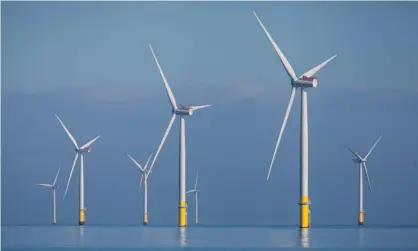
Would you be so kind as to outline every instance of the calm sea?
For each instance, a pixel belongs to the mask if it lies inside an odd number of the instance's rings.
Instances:
[[[186,228],[180,228],[173,226],[89,226],[3,226],[1,230],[2,238],[2,250],[91,250],[162,250],[179,250],[183,249],[198,250],[243,250],[290,249],[317,248],[331,250],[349,250],[361,248],[369,250],[389,249],[394,250],[418,250],[418,226],[381,226],[377,227],[335,226],[314,227],[302,231],[296,226],[279,227],[245,226],[190,226]]]

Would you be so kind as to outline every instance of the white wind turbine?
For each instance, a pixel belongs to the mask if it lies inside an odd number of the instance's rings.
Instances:
[[[186,144],[185,140],[186,136],[185,127],[185,116],[191,116],[194,111],[204,108],[208,107],[211,105],[189,106],[177,106],[176,101],[169,85],[161,68],[157,58],[155,54],[151,45],[149,45],[154,58],[165,86],[172,108],[172,116],[168,126],[160,144],[151,164],[150,170],[152,170],[154,164],[175,120],[176,116],[180,116],[180,129],[179,133],[180,139],[179,159],[180,157],[179,184],[179,224],[180,227],[186,226],[186,206],[187,208],[186,201]]]
[[[150,174],[150,169],[147,170],[148,166],[148,164],[152,156],[152,152],[150,155],[144,167],[143,167],[131,156],[127,153],[126,154],[134,163],[140,170],[141,171],[140,188],[142,185],[144,179],[144,209],[143,224],[146,225],[148,224],[148,216],[147,209],[148,201],[147,203],[148,193],[148,178]],[[145,175],[145,179],[144,177]]]
[[[66,188],[65,193],[63,198],[65,199],[69,186],[69,185],[75,165],[80,154],[80,160],[79,193],[79,225],[84,225],[85,223],[85,217],[84,194],[84,167],[83,154],[91,151],[91,146],[100,136],[100,135],[91,140],[85,144],[81,147],[78,147],[78,145],[76,141],[64,124],[61,120],[57,115],[55,115],[58,120],[62,126],[75,147],[76,154],[73,163],[70,173]]]
[[[300,130],[301,138],[300,145],[301,153],[300,157],[301,173],[300,180],[301,178],[300,203],[299,201],[301,212],[300,227],[304,228],[309,226],[309,205],[310,203],[308,195],[308,121],[307,98],[307,88],[317,88],[317,78],[313,76],[334,58],[338,55],[335,55],[324,62],[301,75],[302,76],[297,77],[292,67],[267,30],[255,12],[254,10],[253,12],[263,30],[273,46],[279,57],[281,62],[290,78],[292,87],[291,91],[290,100],[287,107],[285,115],[276,144],[268,173],[267,179],[269,179],[270,174],[281,138],[288,119],[295,95],[296,89],[300,88],[302,97],[301,102],[301,132]]]
[[[197,225],[198,223],[198,192],[200,192],[201,191],[197,189],[198,179],[199,175],[199,171],[197,171],[197,173],[195,183],[194,189],[187,191],[187,193],[194,193],[195,197],[195,219]]]
[[[364,170],[367,179],[368,185],[370,192],[372,192],[372,190],[369,177],[368,172],[366,165],[367,160],[371,153],[374,149],[377,144],[380,140],[382,136],[381,134],[372,147],[369,151],[365,156],[366,157],[361,157],[358,153],[354,152],[350,147],[345,146],[355,157],[355,159],[352,159],[354,162],[359,164],[359,220],[358,224],[363,226],[364,222],[364,217],[363,198],[363,176],[362,171]]]
[[[53,202],[53,224],[56,224],[56,189],[59,187],[56,184],[57,178],[59,174],[60,170],[60,168],[59,168],[56,174],[55,179],[54,178],[53,184],[36,184],[36,185],[45,187],[50,188],[52,188]]]

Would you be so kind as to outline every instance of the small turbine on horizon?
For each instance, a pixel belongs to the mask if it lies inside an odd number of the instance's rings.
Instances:
[[[196,188],[198,188],[197,183],[198,185],[199,169],[197,172],[195,183],[194,189],[187,191],[186,194],[189,193],[194,193],[195,197],[195,221],[197,225],[198,223],[198,192],[200,192],[201,191]]]
[[[55,114],[56,117],[62,126],[75,147],[76,154],[73,163],[70,173],[65,192],[63,199],[65,199],[69,186],[73,171],[79,156],[80,154],[80,172],[79,181],[80,179],[79,186],[79,225],[84,225],[85,223],[85,216],[84,193],[84,167],[83,154],[91,151],[91,145],[101,136],[99,135],[85,144],[81,147],[78,147],[78,145],[75,139],[71,134],[59,117]]]
[[[144,168],[131,156],[127,153],[126,154],[134,163],[140,170],[141,172],[140,187],[142,186],[143,180],[144,182],[144,207],[143,224],[146,225],[148,224],[148,212],[147,208],[148,202],[147,203],[148,193],[148,178],[150,174],[150,169],[147,170],[148,166],[148,164],[151,158],[153,153],[151,153],[144,167]],[[145,179],[144,177],[145,175]]]
[[[56,185],[57,178],[59,174],[61,168],[59,168],[56,174],[55,179],[54,178],[53,184],[36,184],[36,185],[49,188],[52,188],[53,202],[53,224],[56,224],[56,190],[58,187],[58,185]]]
[[[317,78],[313,76],[321,69],[337,56],[337,55],[332,56],[332,57],[298,77],[296,75],[292,67],[263,24],[254,10],[253,13],[273,46],[281,61],[281,62],[290,78],[291,90],[290,100],[287,107],[285,115],[275,147],[267,176],[267,180],[269,179],[270,173],[275,160],[276,153],[286,125],[292,105],[294,100],[296,89],[300,88],[301,92],[301,120],[300,135],[301,139],[300,144],[301,153],[300,158],[300,166],[301,170],[300,175],[300,199],[299,203],[300,207],[300,227],[305,228],[309,227],[309,206],[310,202],[308,194],[308,115],[307,92],[307,88],[316,88],[318,83]]]
[[[363,198],[363,176],[362,171],[364,170],[367,180],[369,189],[372,194],[372,190],[369,177],[368,172],[366,165],[367,159],[370,155],[373,150],[382,137],[382,135],[381,134],[367,154],[363,157],[362,157],[357,153],[347,146],[345,146],[355,157],[353,160],[352,158],[353,162],[360,164],[359,165],[359,220],[358,224],[363,226],[364,222],[364,217]]]
[[[149,45],[150,48],[164,83],[168,97],[172,107],[172,116],[168,126],[160,144],[151,164],[150,171],[152,169],[166,139],[176,118],[176,116],[180,116],[180,129],[179,133],[180,138],[179,161],[179,206],[179,226],[183,227],[187,225],[186,217],[187,213],[186,192],[186,143],[185,118],[187,116],[191,116],[196,111],[210,106],[211,105],[188,106],[177,106],[177,104],[173,94],[159,63],[151,45]]]

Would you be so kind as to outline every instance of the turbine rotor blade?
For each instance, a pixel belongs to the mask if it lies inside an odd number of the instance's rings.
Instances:
[[[199,170],[198,168],[195,182],[195,186],[194,190],[198,189],[197,188],[197,184],[199,175]]]
[[[141,187],[143,182],[143,178],[144,174],[142,174],[141,177],[140,183],[140,187]]]
[[[34,184],[36,185],[50,188],[54,186],[50,184]]]
[[[368,157],[374,149],[375,147],[382,137],[382,135],[381,135],[374,144],[370,150],[367,154],[364,159],[367,159]]]
[[[189,193],[195,192],[195,190],[190,190],[186,192],[186,194]]]
[[[193,111],[194,111],[208,107],[212,106],[210,105],[200,105],[198,106],[191,106]]]
[[[372,190],[369,177],[367,169],[366,164],[367,163],[363,162],[363,168],[364,168],[367,179],[368,184],[370,192],[372,193]]]
[[[69,186],[73,171],[76,164],[76,162],[78,158],[79,153],[77,153],[74,159],[74,160],[70,173],[69,179],[68,179],[66,188],[65,193],[63,197],[63,199],[65,199]]]
[[[88,142],[79,149],[86,149],[90,147],[100,136],[99,134],[98,136]]]
[[[280,131],[276,144],[271,162],[269,169],[267,180],[268,180],[270,175],[273,164],[274,164],[275,158],[279,144],[281,140],[286,124],[291,110],[295,95],[296,88],[294,87],[292,87],[291,95],[290,98],[286,111],[285,115]]]
[[[337,54],[336,54],[330,58],[319,65],[311,69],[303,74],[298,78],[300,78],[304,76],[309,77],[311,77],[321,69],[326,66],[329,62],[337,56]]]
[[[152,169],[159,154],[169,133],[174,122],[176,117],[176,114],[173,113],[173,114],[167,128],[165,133],[154,157],[150,167],[149,172],[150,174],[152,171]]]
[[[55,186],[59,172],[60,172],[61,166],[58,170],[53,183],[53,186]]]
[[[142,166],[132,157],[127,153],[125,154],[139,167],[142,172],[146,171],[144,170],[146,169],[142,168]]]
[[[58,116],[59,115],[55,114],[56,118],[57,118],[67,134],[70,139],[74,145],[77,149],[79,148],[75,139],[71,134],[64,124]]]
[[[152,152],[151,152],[147,161],[145,165],[144,170],[145,171],[148,167],[149,162],[153,154]]]
[[[176,101],[173,94],[171,89],[168,83],[164,74],[156,56],[150,43],[149,46],[150,48],[156,63],[159,70],[159,71],[164,83],[168,96],[173,109],[177,109]]]
[[[254,14],[258,21],[260,25],[263,29],[277,53],[278,54],[283,66],[285,67],[287,73],[292,80],[297,80],[296,74],[295,73],[292,67],[285,56],[275,42],[257,15],[255,11],[253,11]]]
[[[348,146],[344,146],[354,155],[355,155],[358,160],[363,161],[363,158],[360,157],[362,156],[360,156],[350,148]]]

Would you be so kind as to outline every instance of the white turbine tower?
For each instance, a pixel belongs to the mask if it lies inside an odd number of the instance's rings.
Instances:
[[[355,157],[355,159],[353,159],[354,162],[359,164],[359,219],[358,224],[363,226],[364,222],[364,217],[363,198],[363,173],[362,175],[363,168],[366,175],[367,180],[370,192],[372,192],[372,190],[369,177],[368,172],[366,165],[367,160],[371,153],[374,149],[377,144],[380,140],[382,136],[383,135],[381,135],[374,144],[365,157],[361,157],[358,153],[354,152],[350,147],[345,146]]]
[[[198,223],[198,192],[200,192],[201,191],[197,189],[198,179],[199,175],[199,171],[197,171],[197,173],[195,183],[194,189],[187,191],[187,193],[194,193],[195,197],[195,221],[197,225]]]
[[[59,168],[56,174],[55,178],[53,182],[53,184],[36,184],[36,185],[45,187],[50,188],[52,188],[53,202],[53,224],[56,224],[56,190],[58,186],[56,184],[57,178],[59,174],[60,170],[60,168]]]
[[[147,170],[148,166],[148,164],[152,156],[152,152],[150,155],[144,167],[143,167],[131,156],[127,153],[126,154],[134,163],[140,170],[141,171],[140,188],[142,185],[143,180],[144,182],[144,207],[143,224],[146,225],[148,224],[148,212],[147,208],[148,202],[147,203],[148,193],[148,178],[150,174],[150,169]],[[145,179],[144,177],[145,175]]]
[[[72,142],[75,148],[76,153],[71,170],[64,196],[64,200],[69,187],[69,185],[75,165],[80,154],[80,165],[79,188],[79,225],[84,225],[85,223],[85,218],[84,195],[84,167],[83,154],[91,151],[91,146],[100,136],[100,135],[91,140],[85,144],[81,147],[78,147],[78,145],[76,141],[64,124],[61,120],[57,115],[55,115],[58,120],[64,129],[68,136]]]
[[[317,88],[317,78],[313,76],[334,58],[338,55],[335,55],[324,62],[301,75],[302,76],[297,77],[292,67],[267,30],[255,12],[253,12],[263,30],[273,46],[279,57],[281,62],[290,78],[292,87],[291,91],[290,100],[287,107],[285,115],[276,144],[270,166],[267,178],[268,180],[274,162],[277,150],[292,106],[295,95],[296,89],[300,88],[302,97],[301,100],[301,123],[300,132],[301,136],[300,147],[301,152],[300,159],[301,172],[300,181],[300,225],[301,228],[309,227],[309,205],[310,203],[308,195],[308,121],[307,98],[307,88]]]
[[[168,126],[160,144],[151,164],[150,170],[152,170],[154,164],[175,120],[176,116],[180,116],[180,135],[179,163],[180,167],[179,174],[179,226],[181,227],[186,226],[187,222],[186,221],[186,187],[186,144],[185,140],[186,136],[185,127],[185,117],[190,116],[196,111],[203,108],[209,107],[211,105],[189,106],[177,106],[177,104],[173,94],[158,61],[158,60],[153,50],[151,45],[149,45],[154,58],[165,86],[172,108],[172,116]]]

